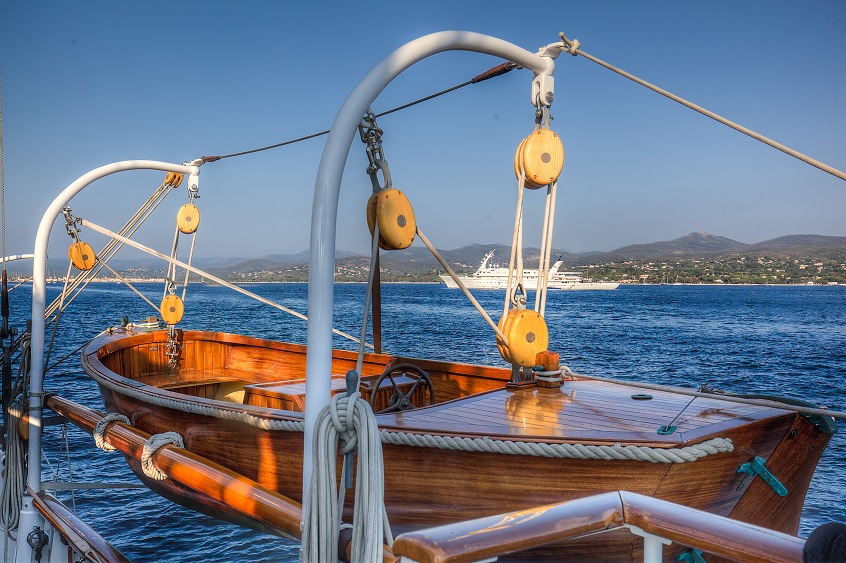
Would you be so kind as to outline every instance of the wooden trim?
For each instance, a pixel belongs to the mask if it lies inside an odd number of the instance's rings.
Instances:
[[[126,557],[99,534],[79,519],[59,501],[53,497],[44,493],[35,494],[30,490],[34,507],[52,526],[58,530],[59,534],[70,542],[75,550],[90,560],[95,556],[96,560],[111,563],[127,563],[131,561]],[[67,559],[71,560],[70,552]]]
[[[301,504],[261,485],[220,465],[184,449],[166,445],[159,449],[152,457],[154,464],[172,479],[215,500],[223,503],[248,516],[282,531],[286,536],[300,538],[300,522],[302,518],[302,508]],[[126,455],[140,460],[143,447],[150,434],[116,421],[108,426],[105,433],[109,443]],[[55,395],[48,395],[46,402],[47,406],[79,427],[91,433],[103,415],[92,410]]]
[[[625,526],[639,528],[645,532],[688,546],[694,546],[717,556],[752,563],[788,563],[802,560],[804,540],[784,534],[658,499],[625,491],[617,491],[586,497],[568,502],[508,513],[404,534],[395,539],[394,554],[422,563],[466,563],[526,550],[592,533],[602,532]]]

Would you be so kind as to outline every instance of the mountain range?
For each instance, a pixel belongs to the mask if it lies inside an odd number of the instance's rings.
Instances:
[[[846,255],[846,236],[802,235],[789,235],[752,244],[744,243],[725,237],[699,231],[672,240],[624,246],[607,252],[572,253],[562,250],[553,249],[551,257],[563,260],[567,269],[635,260],[704,259],[733,254],[787,256],[810,258]],[[245,257],[224,257],[196,258],[193,265],[216,276],[232,280],[274,277],[296,280],[307,280],[308,264],[308,250],[291,254],[274,254],[257,258]],[[416,245],[399,252],[382,252],[380,258],[381,270],[393,277],[415,276],[428,272],[442,271],[441,267],[426,247]],[[500,244],[472,244],[460,248],[440,251],[447,263],[458,272],[475,271],[486,253],[493,249],[494,255],[492,262],[507,265],[510,255],[510,246]],[[127,275],[139,277],[163,275],[165,268],[157,259],[141,260],[115,260],[110,261],[111,266]],[[339,249],[336,253],[336,268],[355,277],[355,272],[367,272],[370,257]],[[526,248],[523,257],[527,267],[536,267],[540,253],[538,248]],[[68,264],[62,260],[48,260],[48,271],[64,272]],[[19,262],[8,265],[11,273],[26,273],[30,264]]]

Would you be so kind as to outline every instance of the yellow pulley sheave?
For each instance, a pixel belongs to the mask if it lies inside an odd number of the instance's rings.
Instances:
[[[200,214],[199,210],[194,204],[189,203],[182,206],[177,213],[177,226],[180,232],[187,234],[194,233],[198,228],[200,220]]]
[[[548,329],[544,319],[539,313],[533,310],[519,309],[511,309],[506,315],[500,319],[498,326],[508,341],[507,345],[497,336],[497,347],[503,359],[509,363],[519,365],[523,367],[535,366],[537,353],[547,351],[549,339]]]
[[[409,247],[413,242],[416,232],[416,222],[411,204],[405,194],[399,190],[393,188],[380,191],[369,198],[367,206],[367,217],[368,227],[372,235],[374,231],[374,225],[378,223],[379,229],[379,246],[386,250],[395,250]]]
[[[160,311],[162,318],[166,324],[171,325],[178,324],[182,319],[184,312],[184,305],[182,300],[176,295],[171,294],[166,296],[162,301]]]
[[[170,186],[174,188],[179,186],[182,183],[184,176],[183,174],[174,172],[168,172],[165,177],[164,184]]]
[[[538,188],[555,182],[563,171],[564,157],[564,150],[560,139],[557,134],[550,130],[542,128],[534,131],[519,144],[514,160],[515,174],[519,180],[521,170],[525,170],[525,188]]]
[[[88,243],[80,241],[76,241],[69,247],[68,254],[69,258],[75,267],[79,270],[84,271],[91,270],[96,263],[96,257],[92,247]]]

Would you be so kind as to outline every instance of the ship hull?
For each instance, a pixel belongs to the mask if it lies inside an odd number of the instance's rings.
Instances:
[[[371,385],[389,362],[413,362],[429,373],[436,391],[436,404],[398,414],[376,415],[382,431],[461,440],[506,441],[557,446],[571,444],[606,445],[618,444],[665,449],[721,438],[731,441],[733,449],[685,463],[567,458],[384,443],[385,504],[395,533],[574,499],[608,491],[627,490],[739,519],[790,534],[797,533],[802,504],[815,467],[829,437],[802,416],[774,409],[703,403],[702,425],[685,429],[689,442],[656,434],[654,420],[669,420],[689,398],[662,394],[640,416],[641,422],[628,422],[613,413],[631,407],[630,395],[638,389],[575,378],[556,389],[533,386],[506,390],[510,369],[368,354],[364,362],[362,395],[378,405],[389,404],[389,391]],[[185,448],[300,502],[301,498],[303,442],[302,431],[270,430],[242,421],[187,412],[186,405],[210,406],[268,422],[302,423],[302,398],[289,391],[300,385],[305,363],[305,347],[217,333],[185,333],[178,374],[168,372],[163,354],[167,334],[114,335],[90,346],[83,355],[83,368],[98,382],[107,411],[125,414],[134,426],[152,434],[174,431],[183,436]],[[611,534],[559,543],[528,555],[534,560],[565,557],[632,561],[641,556],[642,541],[629,534]],[[168,479],[155,482],[145,476],[133,458],[129,464],[153,490],[192,509],[267,532],[275,531]],[[791,492],[783,499],[759,478],[745,481],[738,468],[757,456],[762,457]],[[333,373],[343,373],[355,364],[355,355],[338,350],[333,357]],[[583,421],[598,408],[590,401],[602,399],[604,413]],[[347,499],[347,518],[351,518],[351,493]],[[160,405],[162,399],[173,400],[172,406]]]

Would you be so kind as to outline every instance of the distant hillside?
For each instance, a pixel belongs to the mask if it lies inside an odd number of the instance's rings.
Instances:
[[[719,254],[731,251],[741,251],[747,249],[750,245],[733,240],[725,237],[713,235],[703,231],[699,231],[670,241],[663,241],[644,244],[638,244],[625,246],[606,253],[600,253],[596,255],[606,260],[641,259],[662,257],[667,258],[681,256],[703,256]]]
[[[618,279],[624,275],[643,277],[643,272],[628,271],[626,264],[640,261],[647,272],[650,262],[680,263],[702,261],[717,265],[728,260],[746,264],[769,264],[769,259],[786,260],[795,265],[802,261],[811,261],[813,267],[837,272],[846,258],[846,237],[815,235],[790,235],[750,244],[699,231],[668,241],[629,245],[607,252],[570,253],[554,248],[551,253],[552,259],[563,259],[565,269],[584,270],[595,277]],[[193,264],[215,276],[234,281],[308,281],[308,251],[298,253],[270,255],[258,258],[232,257],[196,258]],[[380,253],[380,264],[383,281],[436,281],[443,268],[424,246],[418,244],[401,251]],[[487,252],[494,250],[492,263],[507,266],[510,258],[510,246],[498,244],[472,244],[460,248],[440,251],[445,261],[458,273],[475,272]],[[339,249],[336,253],[336,279],[343,281],[365,281],[369,270],[370,257]],[[165,273],[167,265],[154,259],[132,260],[113,260],[111,266],[131,278],[161,278]],[[540,249],[527,247],[524,251],[524,267],[535,269],[538,265]],[[61,277],[67,269],[67,261],[60,259],[48,260],[48,274]],[[31,261],[20,261],[9,264],[10,274],[25,275],[31,271]],[[704,279],[698,273],[695,279]],[[744,265],[747,270],[755,269]]]

